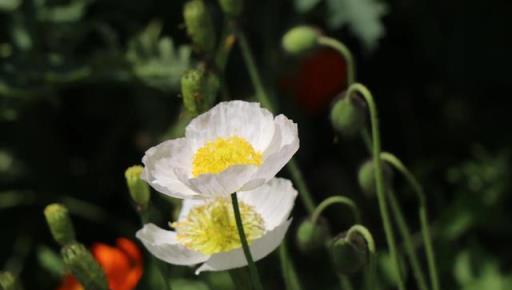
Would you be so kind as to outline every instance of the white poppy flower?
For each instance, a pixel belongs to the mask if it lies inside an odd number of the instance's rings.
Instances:
[[[203,271],[221,271],[246,266],[247,262],[242,250],[230,197],[224,196],[209,199],[198,200],[190,199],[185,199],[178,221],[170,224],[174,231],[165,230],[153,224],[147,224],[136,233],[137,237],[154,256],[168,263],[179,265],[193,265],[203,263],[196,271],[196,275]],[[252,256],[255,261],[265,257],[278,247],[283,239],[291,221],[288,217],[293,207],[297,193],[288,179],[274,178],[267,183],[251,191],[237,192],[242,221]]]
[[[273,116],[268,110],[261,108],[259,104],[242,101],[221,102],[207,112],[200,115],[191,121],[185,130],[185,137],[166,141],[146,151],[143,161],[145,167],[142,178],[158,191],[167,195],[178,198],[210,198],[214,196],[224,196],[234,192],[251,190],[265,183],[277,174],[299,148],[299,143],[297,125],[283,115]]]

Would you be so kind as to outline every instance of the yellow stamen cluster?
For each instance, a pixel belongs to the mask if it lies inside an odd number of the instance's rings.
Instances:
[[[205,144],[205,145],[197,150],[193,158],[193,162],[192,175],[195,177],[202,174],[214,174],[219,173],[234,165],[254,165],[259,166],[262,162],[262,154],[254,150],[251,144],[243,138],[237,136],[233,136],[228,138],[218,138]]]
[[[223,197],[203,205],[191,209],[187,217],[177,222],[172,223],[171,226],[175,228],[177,241],[189,249],[197,251],[207,255],[228,251],[241,247],[240,241],[233,210],[230,199]],[[239,206],[245,234],[249,243],[263,235],[265,230],[264,222],[260,214],[255,211],[252,207],[240,201]]]

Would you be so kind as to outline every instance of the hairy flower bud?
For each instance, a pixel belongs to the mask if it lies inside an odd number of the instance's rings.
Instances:
[[[337,272],[341,274],[352,274],[360,271],[369,261],[369,253],[368,246],[363,236],[361,236],[358,232],[349,231],[340,234],[333,239],[330,244],[330,249],[333,255],[333,259]]]
[[[242,0],[220,0],[218,1],[224,13],[229,16],[234,18],[240,15],[242,8]]]
[[[79,282],[83,285],[85,289],[104,290],[108,289],[108,285],[105,274],[90,252],[85,247],[85,246],[79,243],[72,243],[72,244],[65,246],[61,249],[61,254],[64,262],[73,275],[77,278]]]
[[[214,103],[216,94],[219,87],[219,82],[217,77],[213,74],[202,69],[191,69],[184,73],[181,80],[181,89],[184,106],[190,113],[195,114],[205,111]]]
[[[330,234],[330,231],[326,221],[320,217],[315,224],[309,219],[304,220],[299,226],[297,233],[297,245],[300,250],[305,253],[309,253],[319,249],[323,247],[329,238]]]
[[[367,160],[360,168],[358,174],[358,179],[359,185],[362,191],[367,194],[372,195],[376,192],[375,181],[375,168],[373,160]],[[388,189],[392,187],[393,172],[390,166],[385,162],[381,160],[381,165],[383,176],[383,181],[385,189]]]
[[[13,274],[9,272],[0,272],[0,290],[21,290],[22,288]]]
[[[364,102],[356,95],[352,96],[348,96],[344,94],[336,101],[331,109],[330,116],[331,123],[334,129],[341,134],[347,137],[353,136],[360,132],[360,130],[364,127],[366,119],[366,110]]]
[[[297,55],[308,51],[316,47],[319,34],[317,30],[309,26],[298,26],[288,31],[282,38],[282,45],[285,51],[290,54]]]
[[[55,203],[49,205],[45,208],[44,213],[46,220],[51,232],[54,239],[62,246],[75,242],[75,233],[73,225],[68,212],[67,208],[60,204]]]
[[[183,13],[187,32],[192,41],[195,48],[202,52],[209,53],[213,53],[216,45],[214,26],[205,3],[201,0],[192,0],[185,3]]]
[[[129,189],[130,195],[133,201],[142,208],[144,208],[148,205],[150,198],[150,192],[148,184],[141,179],[141,175],[144,169],[141,165],[136,165],[128,168],[125,172],[125,177],[128,189]]]

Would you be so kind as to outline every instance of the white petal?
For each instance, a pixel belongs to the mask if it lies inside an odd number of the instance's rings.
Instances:
[[[193,197],[198,194],[177,178],[175,172],[178,168],[184,171],[190,171],[191,163],[191,152],[187,140],[182,137],[177,139],[169,140],[162,143],[147,150],[142,161],[145,166],[142,178],[152,186],[156,190],[167,195],[178,198],[188,198]]]
[[[151,254],[160,259],[166,262],[177,265],[194,265],[206,261],[209,257],[198,252],[192,251],[177,243],[175,236],[175,232],[162,229],[153,224],[146,224],[141,230],[137,231],[136,236],[144,245]]]
[[[268,232],[261,238],[254,241],[250,246],[250,250],[254,261],[262,259],[276,249],[281,243],[292,220],[291,219],[284,222],[272,231]],[[206,262],[197,269],[195,273],[198,274],[203,271],[221,271],[246,266],[247,262],[241,248],[231,251],[212,255]]]
[[[251,191],[238,192],[237,195],[241,201],[254,207],[254,209],[264,218],[266,230],[272,230],[287,219],[294,205],[295,200],[297,196],[297,192],[289,180],[281,178],[273,178],[267,183]]]
[[[254,103],[242,101],[230,101],[220,103],[208,111],[200,115],[191,121],[187,127],[185,135],[187,139],[191,140],[192,149],[194,152],[208,141],[212,141],[219,137],[230,137],[236,135],[244,138],[253,146],[256,151],[264,152],[269,145],[274,135],[274,128],[275,126],[272,114],[267,110],[260,107],[259,103]]]
[[[251,165],[236,165],[230,167],[223,171],[217,174],[203,174],[190,179],[183,175],[178,173],[178,178],[199,194],[204,198],[208,198],[230,194],[239,190],[247,184],[258,171],[258,167]],[[261,185],[264,181],[262,179],[259,185]]]
[[[283,115],[277,116],[275,121],[276,127],[279,131],[281,135],[281,148],[276,152],[272,153],[264,160],[262,165],[259,167],[256,175],[251,178],[255,180],[263,179],[267,181],[274,177],[290,160],[299,148],[299,142],[297,125]],[[246,186],[240,190],[248,190],[253,189]]]

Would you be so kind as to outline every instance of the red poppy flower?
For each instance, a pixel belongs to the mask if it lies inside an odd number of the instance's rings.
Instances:
[[[109,289],[114,290],[133,290],[136,286],[142,275],[143,270],[141,253],[135,243],[128,239],[119,237],[116,241],[116,246],[112,246],[102,243],[96,243],[90,248],[93,255],[105,272],[109,285]],[[73,276],[67,275],[63,280],[58,290],[83,290],[83,288]]]
[[[319,113],[330,104],[331,100],[347,86],[347,78],[346,63],[339,53],[331,49],[325,48],[317,50],[301,59],[296,72],[290,77],[284,80],[284,87],[292,93],[300,106],[311,114]]]

